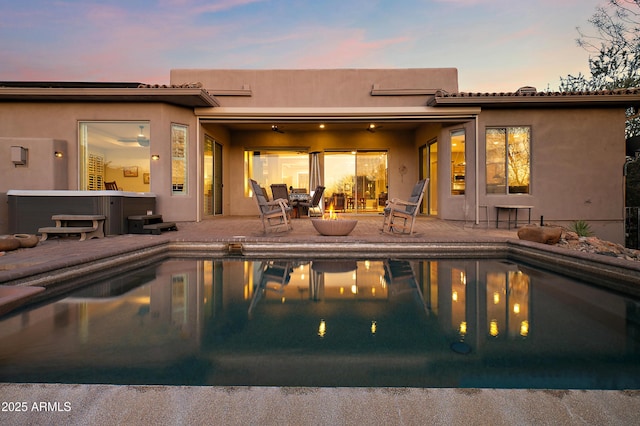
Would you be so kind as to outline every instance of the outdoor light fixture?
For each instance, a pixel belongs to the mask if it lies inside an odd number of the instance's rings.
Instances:
[[[55,157],[58,158],[62,158],[64,156],[63,153],[64,152],[59,151],[55,151],[54,154]]]
[[[159,160],[160,156],[157,154],[152,154],[151,157],[151,159],[155,161]]]

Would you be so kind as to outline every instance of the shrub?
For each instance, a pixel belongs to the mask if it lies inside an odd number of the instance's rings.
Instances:
[[[571,226],[570,225],[569,230],[574,232],[580,237],[588,237],[593,235],[593,233],[591,229],[589,224],[585,221],[581,220],[578,220],[573,222]]]

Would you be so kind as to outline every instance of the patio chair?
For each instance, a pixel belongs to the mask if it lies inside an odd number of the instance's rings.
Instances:
[[[418,212],[420,204],[423,198],[429,179],[423,179],[416,183],[408,200],[402,200],[395,198],[388,201],[387,206],[384,210],[383,232],[392,233],[405,233],[412,234],[416,216]]]
[[[290,213],[291,213],[291,207],[282,199],[276,199],[272,201],[268,201],[264,195],[262,190],[256,180],[250,179],[250,182],[254,198],[258,207],[263,226],[264,232],[267,233],[267,228],[275,230],[283,226],[288,230],[292,229]]]
[[[272,194],[272,198],[273,200],[282,199],[289,205],[290,204],[289,199],[289,192],[287,187],[286,184],[272,184],[271,187]]]
[[[388,259],[384,263],[385,277],[390,297],[397,297],[407,293],[413,293],[416,298],[428,315],[429,308],[424,298],[420,285],[417,280],[412,266],[410,262],[405,260]]]
[[[271,291],[279,294],[283,293],[290,280],[290,275],[293,269],[290,262],[278,261],[265,261],[261,263],[260,274],[257,285],[254,289],[254,293],[248,312],[250,317],[252,316],[252,312],[263,295],[267,291]]]
[[[320,205],[324,193],[325,187],[323,186],[317,186],[314,193],[312,197],[309,201],[302,201],[298,202],[298,207],[304,207],[308,208],[308,215],[311,216],[315,214],[321,216],[323,215],[323,210]]]
[[[268,193],[266,189],[267,188],[261,187],[260,188],[267,202],[268,200],[269,202],[269,198]]]
[[[106,190],[116,190],[117,192],[118,188],[116,182],[117,181],[107,182],[105,180],[104,185]]]

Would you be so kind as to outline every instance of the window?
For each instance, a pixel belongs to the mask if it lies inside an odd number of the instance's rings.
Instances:
[[[507,128],[487,128],[486,133],[486,188],[488,194],[528,194],[530,183],[530,127],[509,127]]]
[[[287,187],[302,188],[309,192],[309,156],[307,152],[283,150],[248,150],[244,152],[245,166],[245,196],[251,196],[248,179],[253,179],[270,193],[270,185],[285,183]]]
[[[456,130],[451,133],[451,195],[463,195],[465,192],[465,171],[466,167],[465,152],[465,130]]]
[[[79,122],[79,190],[105,190],[104,182],[115,182],[119,190],[138,192],[148,192],[150,187],[149,182],[143,178],[149,174],[150,168],[149,152],[150,136],[150,123],[146,121],[98,121],[93,122]]]
[[[179,195],[187,194],[187,126],[175,124],[171,124],[171,155],[172,173],[171,177],[172,185],[172,194]]]

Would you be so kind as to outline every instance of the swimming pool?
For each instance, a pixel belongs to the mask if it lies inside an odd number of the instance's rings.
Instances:
[[[53,303],[16,312],[0,321],[0,382],[266,386],[443,387],[597,389],[640,389],[640,301],[510,260],[492,259],[277,259],[172,259],[165,260],[83,288]]]

